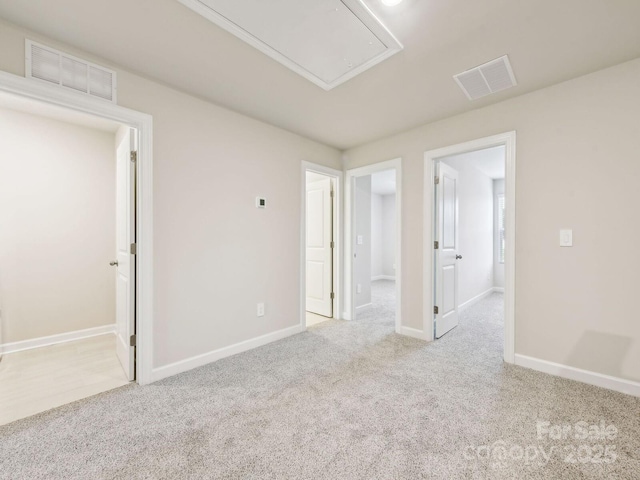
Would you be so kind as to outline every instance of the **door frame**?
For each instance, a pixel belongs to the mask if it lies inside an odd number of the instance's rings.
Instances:
[[[434,283],[435,267],[433,249],[435,237],[434,219],[435,183],[435,162],[444,157],[497,146],[505,146],[505,170],[506,240],[505,249],[504,334],[504,362],[515,363],[515,289],[516,204],[516,131],[499,134],[428,151],[424,155],[424,164],[423,259],[423,330],[426,341],[434,341],[434,321],[433,314],[435,302],[434,293]]]
[[[138,134],[137,169],[136,247],[136,382],[142,385],[152,383],[153,355],[153,173],[153,158],[152,154],[153,142],[153,121],[150,115],[132,110],[107,101],[78,94],[59,87],[0,71],[0,92],[16,95],[21,97],[114,121],[136,129]]]
[[[355,210],[354,194],[356,178],[388,170],[395,170],[396,176],[396,233],[395,244],[396,268],[395,272],[396,296],[395,332],[399,334],[407,333],[402,329],[402,299],[401,295],[402,275],[402,157],[347,170],[345,182],[345,255],[344,259],[345,269],[345,305],[343,316],[345,320],[355,320],[355,294],[353,273],[353,253]]]
[[[342,275],[342,219],[342,204],[343,172],[332,168],[306,161],[301,161],[301,210],[300,245],[300,325],[303,331],[307,330],[306,319],[306,213],[307,206],[306,185],[306,173],[311,172],[327,176],[334,180],[333,217],[333,237],[334,245],[332,271],[334,296],[332,308],[334,319],[341,319],[340,314],[342,307],[341,281]]]

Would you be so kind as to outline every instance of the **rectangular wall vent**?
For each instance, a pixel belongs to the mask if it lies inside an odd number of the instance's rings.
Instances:
[[[25,51],[26,65],[26,78],[32,78],[115,103],[116,99],[116,72],[106,68],[67,54],[58,50],[37,43],[26,39]]]
[[[453,76],[455,80],[466,95],[470,101],[516,86],[517,83],[507,55],[501,57],[474,68]]]

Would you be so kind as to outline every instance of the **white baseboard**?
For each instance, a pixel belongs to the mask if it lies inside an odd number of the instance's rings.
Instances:
[[[422,340],[426,340],[426,336],[422,330],[420,330],[413,328],[404,326],[400,326],[396,333],[410,337]]]
[[[115,324],[102,326],[54,335],[15,342],[0,344],[0,354],[8,354],[30,349],[74,341],[106,334],[114,334],[116,330]]]
[[[612,390],[626,394],[640,397],[640,382],[636,382],[573,367],[519,354],[515,354],[515,363],[516,365],[560,377]]]
[[[459,305],[458,308],[459,311],[463,310],[471,306],[485,298],[495,292],[494,287],[493,287],[489,289]]]
[[[505,290],[504,287],[493,287],[493,291],[499,293],[504,293]]]
[[[372,307],[372,303],[366,303],[368,304],[361,305],[356,307],[356,312],[366,310]]]
[[[167,365],[153,369],[151,382],[153,382],[181,373],[194,369],[227,357],[253,349],[305,331],[303,325],[296,325],[264,335],[199,355]]]
[[[395,276],[385,275],[377,275],[379,276],[372,277],[372,281],[381,280],[386,280],[395,281],[396,279],[396,277]]]

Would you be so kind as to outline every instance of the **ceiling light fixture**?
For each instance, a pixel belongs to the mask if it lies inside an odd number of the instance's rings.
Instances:
[[[384,5],[389,6],[394,6],[399,4],[402,0],[381,0]]]

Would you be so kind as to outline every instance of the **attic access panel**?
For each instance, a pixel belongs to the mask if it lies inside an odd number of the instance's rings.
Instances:
[[[401,50],[402,46],[361,0],[178,0],[178,1],[324,89],[329,90],[361,73]]]

